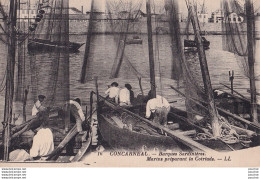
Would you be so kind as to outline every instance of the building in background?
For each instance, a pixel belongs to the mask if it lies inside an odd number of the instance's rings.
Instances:
[[[212,12],[211,17],[209,20],[209,22],[216,23],[221,23],[225,21],[227,21],[231,23],[240,23],[244,22],[244,18],[243,17],[238,15],[235,13],[234,12],[229,14],[228,18],[225,19],[224,14],[225,13],[221,10],[216,10],[218,11]]]
[[[198,19],[200,23],[208,23],[209,21],[209,17],[208,13],[203,12],[199,12],[198,15]]]

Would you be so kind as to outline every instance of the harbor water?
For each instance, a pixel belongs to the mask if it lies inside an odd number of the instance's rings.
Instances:
[[[95,90],[94,76],[98,76],[99,91],[102,96],[109,85],[114,81],[118,82],[120,88],[124,87],[125,83],[131,83],[135,96],[141,93],[136,73],[129,66],[129,61],[142,77],[142,86],[146,95],[150,88],[149,73],[148,50],[147,39],[146,35],[139,35],[143,40],[143,44],[126,45],[125,54],[118,78],[112,80],[110,77],[112,66],[116,55],[117,45],[114,40],[114,35],[99,34],[94,36],[91,45],[91,51],[87,69],[87,81],[83,84],[79,82],[84,55],[85,45],[81,47],[77,53],[71,53],[69,56],[69,98],[72,99],[78,97],[82,100],[82,105],[85,106],[89,104],[90,91]],[[234,69],[234,88],[242,94],[249,98],[250,94],[246,91],[249,89],[249,79],[245,76],[244,72],[234,54],[223,50],[222,43],[222,35],[209,35],[205,38],[210,41],[210,49],[206,50],[206,54],[213,88],[220,88],[224,89],[220,82],[229,85],[229,71]],[[170,79],[171,75],[171,67],[172,59],[170,35],[158,35],[159,57],[156,51],[155,58],[156,84],[159,94],[165,97],[170,101],[178,101],[172,105],[183,109],[185,108],[184,99],[169,87],[170,85],[183,87],[182,80],[178,82],[174,80]],[[26,48],[25,61],[34,60],[35,70],[26,61],[27,69],[25,75],[26,83],[29,88],[28,99],[26,108],[27,118],[30,118],[33,104],[38,94],[44,94],[48,99],[49,89],[44,87],[49,85],[49,80],[44,79],[49,77],[47,74],[48,70],[53,63],[54,55],[50,53],[34,54],[28,53]],[[0,83],[4,78],[6,71],[7,47],[1,43],[0,46]],[[33,69],[39,76],[38,72],[43,73],[37,83],[38,89],[37,94],[33,94],[33,87],[31,83],[31,78]],[[256,66],[257,90],[259,92],[260,67],[259,56],[260,58],[259,50],[256,49]],[[0,117],[2,122],[4,114],[4,101],[5,91],[1,83],[0,100]],[[86,43],[86,35],[70,35],[70,42]],[[20,119],[22,116],[22,102],[14,102],[14,108],[13,112],[17,117],[20,113]],[[194,54],[186,54],[186,58],[193,58]],[[155,37],[154,39],[154,47],[156,44]],[[260,45],[258,39],[257,48]],[[46,70],[46,75],[43,74]],[[37,57],[32,58],[33,55]],[[17,62],[16,67],[17,70]]]

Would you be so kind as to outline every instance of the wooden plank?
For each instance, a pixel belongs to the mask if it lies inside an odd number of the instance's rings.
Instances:
[[[182,135],[187,136],[196,134],[196,130],[189,130],[187,131],[180,131],[179,133]]]
[[[82,146],[76,155],[71,161],[72,162],[78,162],[83,156],[85,154],[91,143],[91,136],[92,136],[90,132],[89,135],[89,136],[86,142],[84,142]]]
[[[111,119],[117,124],[119,128],[123,128],[124,124],[118,117],[114,116],[112,116]]]
[[[235,119],[236,119],[246,124],[252,126],[250,127],[258,128],[256,129],[260,130],[260,125],[256,123],[251,122],[241,117],[231,113],[221,108],[217,108],[221,115],[221,113],[222,113],[232,117]]]

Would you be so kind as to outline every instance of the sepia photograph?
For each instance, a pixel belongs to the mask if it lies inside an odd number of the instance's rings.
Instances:
[[[72,0],[0,0],[0,157],[0,167],[260,167],[260,0]]]

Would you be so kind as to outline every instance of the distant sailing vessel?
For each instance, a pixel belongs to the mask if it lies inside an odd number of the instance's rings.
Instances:
[[[138,36],[133,36],[133,38],[127,38],[125,42],[127,44],[142,44],[143,40]]]
[[[57,50],[69,50],[69,52],[77,52],[78,50],[84,43],[68,42],[64,43],[62,39],[63,38],[62,33],[65,29],[64,28],[69,25],[66,22],[64,26],[61,25],[61,21],[64,20],[68,20],[69,18],[68,12],[66,13],[62,12],[62,8],[57,8],[58,6],[62,7],[62,4],[56,3],[52,0],[52,4],[39,4],[38,9],[39,14],[36,17],[35,21],[30,28],[30,31],[34,31],[33,38],[28,40],[28,51],[32,52],[33,51],[38,51],[42,52],[46,51],[49,52]],[[63,11],[66,10],[67,9],[63,9]]]
[[[28,50],[31,51],[48,51],[61,50],[65,50],[67,48],[67,44],[61,43],[59,41],[55,41],[40,39],[36,39],[36,38],[34,39],[30,39],[28,43]],[[84,43],[81,43],[69,42],[68,46],[69,52],[77,52],[82,45],[84,45]]]
[[[184,42],[184,47],[197,47],[197,44],[195,40],[189,40],[185,39]],[[204,49],[209,49],[210,43],[211,42],[205,39],[207,38],[203,37],[202,36],[202,41]]]

